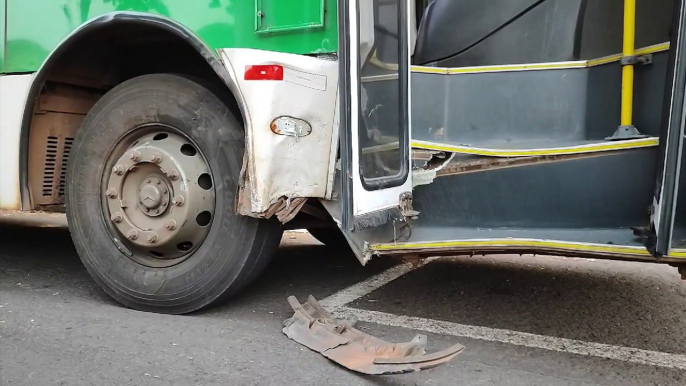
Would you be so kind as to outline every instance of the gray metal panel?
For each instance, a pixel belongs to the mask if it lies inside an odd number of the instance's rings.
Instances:
[[[677,199],[675,211],[674,228],[672,236],[672,248],[686,248],[686,161],[685,163],[683,155],[680,161],[681,163],[679,182],[679,188],[677,194]]]
[[[447,87],[447,75],[428,74],[420,73],[411,73],[411,80],[412,124],[412,133],[413,139],[439,140],[441,138],[436,136],[436,130],[446,126],[446,117],[447,111],[446,107],[449,100],[449,87]],[[415,130],[420,130],[420,133],[416,133]]]
[[[613,229],[597,228],[593,229],[553,228],[542,229],[528,228],[504,228],[496,229],[449,227],[433,227],[421,225],[415,225],[411,237],[407,242],[419,243],[424,242],[439,241],[509,238],[554,240],[559,241],[617,245],[642,246],[640,242],[634,238],[632,230],[628,229]]]
[[[613,134],[615,130],[619,127],[621,119],[621,88],[622,70],[619,63],[612,63],[583,70],[589,75],[587,79],[588,85],[587,92],[584,102],[586,106],[585,110],[586,114],[586,132],[583,138],[603,139]],[[659,122],[654,125],[659,128]],[[639,89],[636,93],[640,93]]]
[[[623,38],[623,10],[624,0],[587,0],[586,10],[582,23],[580,59],[591,59],[610,55],[621,51]],[[636,27],[636,47],[642,47],[662,43],[670,40],[669,32],[671,27],[674,7],[674,0],[637,0]]]
[[[499,228],[510,227],[546,229],[547,228],[605,228],[638,226],[647,224],[649,220],[648,209],[652,201],[653,185],[655,178],[657,148],[649,148],[569,160],[438,177],[432,184],[416,187],[413,194],[415,209],[420,210],[419,222],[422,226],[437,227]]]
[[[449,103],[447,109],[446,135],[444,141],[451,143],[471,143],[490,144],[497,147],[505,146],[511,142],[520,142],[532,139],[559,139],[584,138],[583,131],[584,127],[586,84],[586,71],[561,70],[559,71],[534,71],[448,76],[446,84],[449,89]]]
[[[415,62],[421,64],[435,62],[440,66],[472,66],[591,59],[611,55],[621,51],[623,26],[623,0],[547,0],[540,3],[528,0],[440,0],[433,3],[426,11],[419,31]],[[636,19],[636,46],[641,47],[669,41],[675,0],[638,0]]]
[[[538,0],[491,0],[487,1],[477,0],[440,0],[432,3],[425,9],[419,29],[415,57],[416,63],[424,63],[452,56],[476,43],[481,39],[499,28],[536,3]]]
[[[574,60],[578,22],[582,0],[547,0],[532,9],[527,13],[473,47],[451,58],[437,62],[439,66],[453,67],[460,66],[473,66]]]
[[[621,67],[617,62],[588,68],[447,75],[422,73],[412,73],[412,139],[459,145],[469,145],[477,147],[522,148],[567,146],[602,140],[613,133],[620,124],[621,96]],[[634,111],[635,125],[646,135],[659,136],[659,131],[668,53],[653,54],[654,64],[636,68]]]
[[[660,136],[660,126],[662,118],[662,109],[669,64],[668,52],[653,55],[653,64],[636,68],[635,81],[634,110],[634,123],[641,132],[647,135],[656,136]]]

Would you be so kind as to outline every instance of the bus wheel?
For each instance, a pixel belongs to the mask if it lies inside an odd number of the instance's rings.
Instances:
[[[67,212],[70,231],[77,250],[87,270],[109,295],[126,306],[143,311],[178,314],[191,312],[225,299],[245,286],[261,272],[278,246],[282,231],[279,223],[235,215],[234,207],[244,150],[244,135],[242,126],[226,105],[212,92],[194,81],[176,75],[154,74],[141,76],[125,82],[111,90],[96,103],[83,122],[70,156],[68,165]]]

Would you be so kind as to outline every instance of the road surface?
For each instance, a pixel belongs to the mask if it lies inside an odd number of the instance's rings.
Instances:
[[[82,266],[59,216],[54,216],[50,227],[36,228],[18,224],[0,225],[0,382],[4,385],[453,385],[686,385],[686,284],[673,268],[660,265],[530,256],[504,256],[439,259],[415,270],[395,261],[376,259],[363,268],[349,252],[332,250],[318,244],[306,233],[286,233],[277,257],[262,278],[230,303],[191,315],[172,316],[144,313],[122,308],[95,285]],[[344,307],[360,313],[362,330],[392,341],[407,341],[419,332],[428,335],[430,352],[460,342],[468,349],[446,365],[418,373],[371,377],[353,373],[286,338],[281,331],[282,321],[293,314],[285,299],[292,294],[304,301],[309,294],[332,304],[352,293]],[[393,272],[406,273],[398,278],[391,277]]]

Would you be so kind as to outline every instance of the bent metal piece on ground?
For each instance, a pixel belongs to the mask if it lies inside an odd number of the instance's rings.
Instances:
[[[440,365],[449,361],[465,349],[463,345],[457,344],[438,352],[426,355],[427,336],[417,334],[412,341],[403,343],[390,343],[362,332],[354,328],[355,321],[353,316],[350,320],[337,320],[310,295],[306,303],[300,304],[293,295],[288,298],[289,303],[295,312],[293,316],[285,321],[283,331],[288,337],[351,370],[372,375],[403,373],[418,371]]]
[[[348,244],[361,263],[386,255],[418,259],[434,255],[531,253],[608,258],[675,265],[686,276],[686,189],[681,189],[686,79],[685,0],[310,0],[278,1],[94,0],[88,1],[0,0],[0,208],[5,210],[66,212],[75,247],[89,273],[112,297],[129,308],[180,315],[223,301],[249,285],[269,263],[284,229],[305,229],[330,246]]]

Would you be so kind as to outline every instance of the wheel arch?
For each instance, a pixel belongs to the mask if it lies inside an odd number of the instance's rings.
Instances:
[[[250,121],[246,102],[233,75],[226,69],[233,67],[224,64],[216,53],[205,44],[201,38],[183,25],[171,19],[158,15],[136,12],[112,12],[87,21],[62,40],[59,44],[49,55],[35,74],[27,97],[20,128],[20,148],[19,169],[21,210],[33,210],[34,206],[31,196],[29,179],[31,173],[29,169],[30,151],[30,138],[35,110],[39,104],[39,99],[50,76],[54,71],[58,70],[66,56],[89,39],[97,41],[97,35],[106,31],[111,32],[127,28],[134,28],[138,27],[151,30],[172,37],[179,44],[184,44],[191,48],[196,54],[195,60],[204,62],[207,66],[207,73],[212,72],[229,91],[233,99],[224,101],[234,107],[238,117],[243,124]],[[118,83],[127,79],[120,79]]]

